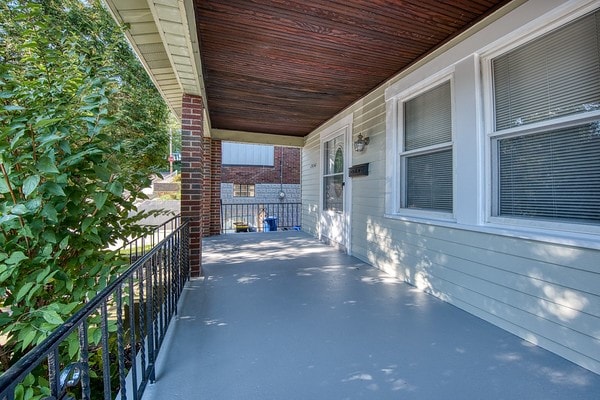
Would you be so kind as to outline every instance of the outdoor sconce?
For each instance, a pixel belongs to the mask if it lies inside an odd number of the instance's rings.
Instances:
[[[370,138],[369,137],[363,138],[362,134],[359,133],[357,140],[353,143],[355,152],[362,152],[365,148],[365,146],[369,144],[370,140]]]

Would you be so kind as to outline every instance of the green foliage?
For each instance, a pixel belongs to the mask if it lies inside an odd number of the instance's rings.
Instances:
[[[86,301],[105,286],[125,266],[118,253],[106,249],[119,241],[143,233],[135,223],[143,216],[129,217],[135,210],[134,202],[143,195],[140,189],[149,185],[149,175],[165,159],[168,137],[165,123],[167,108],[127,46],[120,31],[97,1],[88,3],[75,0],[4,1],[0,6],[0,328],[7,341],[0,344],[0,372],[33,346],[39,343]]]

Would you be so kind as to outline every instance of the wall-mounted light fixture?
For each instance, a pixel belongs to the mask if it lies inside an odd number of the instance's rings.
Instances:
[[[357,140],[353,143],[355,152],[362,152],[365,148],[365,146],[369,144],[370,140],[370,138],[369,137],[363,138],[362,134],[359,133]]]

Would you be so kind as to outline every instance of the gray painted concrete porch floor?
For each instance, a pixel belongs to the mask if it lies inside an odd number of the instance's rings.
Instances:
[[[192,281],[187,288],[178,320],[174,321],[157,364],[157,382],[146,389],[144,399],[261,399],[545,399],[600,399],[600,376],[586,370],[395,279],[300,232],[273,232],[225,235],[204,239],[204,279]]]

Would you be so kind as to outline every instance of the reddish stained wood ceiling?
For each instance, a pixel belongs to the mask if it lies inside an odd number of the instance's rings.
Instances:
[[[305,136],[321,124],[389,78],[509,1],[505,0],[322,0],[300,1],[272,0],[195,0],[196,16],[207,95],[207,103],[213,128],[299,136]]]

